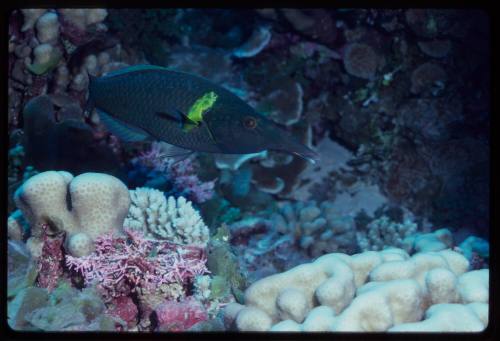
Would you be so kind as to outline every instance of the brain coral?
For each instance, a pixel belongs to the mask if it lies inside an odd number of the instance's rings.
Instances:
[[[41,241],[42,225],[48,225],[52,231],[66,231],[66,246],[74,256],[81,256],[92,251],[91,242],[100,235],[114,231],[120,231],[130,204],[130,199],[127,188],[120,180],[110,175],[99,173],[85,173],[75,177],[70,173],[63,171],[48,171],[36,175],[27,180],[15,193],[14,198],[16,204],[20,209],[31,227],[31,243],[36,245],[37,241]]]

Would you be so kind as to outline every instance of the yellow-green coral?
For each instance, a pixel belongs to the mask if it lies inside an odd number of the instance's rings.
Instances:
[[[34,74],[38,75],[42,75],[50,71],[56,67],[61,59],[62,55],[58,50],[56,50],[52,52],[50,57],[48,61],[44,63],[33,64],[29,64],[26,66],[28,70]]]
[[[202,97],[198,98],[188,111],[188,117],[190,121],[195,123],[195,125],[189,124],[185,126],[185,131],[189,131],[196,125],[197,126],[203,120],[203,116],[205,112],[209,110],[213,106],[217,99],[217,94],[212,91],[203,95]]]

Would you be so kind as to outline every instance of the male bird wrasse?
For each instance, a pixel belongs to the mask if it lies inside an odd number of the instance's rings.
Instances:
[[[127,141],[142,141],[152,138],[164,141],[172,145],[188,150],[213,153],[236,154],[256,153],[265,150],[281,151],[295,154],[313,162],[319,157],[316,153],[300,142],[292,135],[280,126],[257,112],[250,106],[231,92],[201,77],[152,65],[139,65],[122,69],[98,78],[90,77],[89,88],[89,107],[97,109],[101,120],[116,136]]]

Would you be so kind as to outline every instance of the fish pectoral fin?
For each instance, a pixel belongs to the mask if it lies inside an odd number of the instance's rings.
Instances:
[[[204,122],[204,126],[206,127],[210,137],[212,141],[216,144],[217,144],[217,142],[215,138],[215,136],[212,131],[207,122]]]
[[[104,125],[108,128],[111,133],[115,135],[122,140],[128,142],[135,142],[148,140],[150,137],[148,133],[141,129],[133,126],[113,117],[101,110],[97,109],[98,114],[100,119]]]
[[[173,109],[166,112],[157,112],[155,113],[159,118],[166,119],[181,123],[182,126],[189,124],[197,126],[199,125],[199,123],[192,120],[186,114],[181,111],[177,109]]]
[[[177,159],[175,158],[182,158],[179,160],[182,160],[186,158],[194,153],[194,151],[173,145],[162,141],[162,154],[166,157]]]

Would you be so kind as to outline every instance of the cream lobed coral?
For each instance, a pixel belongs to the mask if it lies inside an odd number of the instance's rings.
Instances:
[[[64,19],[72,24],[81,30],[85,30],[87,26],[94,24],[100,23],[105,19],[108,14],[107,9],[87,9],[69,8],[67,9],[60,9],[58,10],[64,18]]]
[[[250,286],[245,293],[245,305],[232,304],[227,306],[224,318],[226,326],[248,331],[392,331],[407,330],[430,331],[480,331],[487,325],[488,279],[488,269],[467,272],[469,263],[464,256],[449,249],[437,252],[418,253],[410,257],[404,250],[393,248],[377,252],[369,251],[350,256],[342,253],[334,253],[322,256],[311,263],[300,265],[282,273],[263,278]],[[461,326],[460,319],[469,318],[470,322]]]
[[[194,209],[191,202],[182,197],[176,198],[171,196],[167,199],[163,193],[155,189],[147,188],[138,188],[135,190],[131,190],[130,195],[132,203],[124,223],[124,227],[143,231],[147,235],[151,237],[158,237],[182,244],[192,244],[202,246],[206,246],[209,238],[209,232],[208,228],[203,221],[198,211]]]
[[[52,43],[50,44],[56,43],[59,37],[59,26],[58,15],[53,12],[47,12],[38,18],[36,22],[37,37],[40,43]]]
[[[130,204],[130,199],[125,184],[113,176],[101,173],[85,173],[74,177],[71,173],[63,171],[46,171],[29,178],[15,193],[14,198],[16,204],[31,227],[31,237],[28,245],[32,245],[32,251],[36,252],[41,242],[42,230],[42,225],[48,225],[52,231],[66,232],[66,247],[76,256],[86,255],[92,251],[92,240],[103,234],[121,230],[123,222]]]

